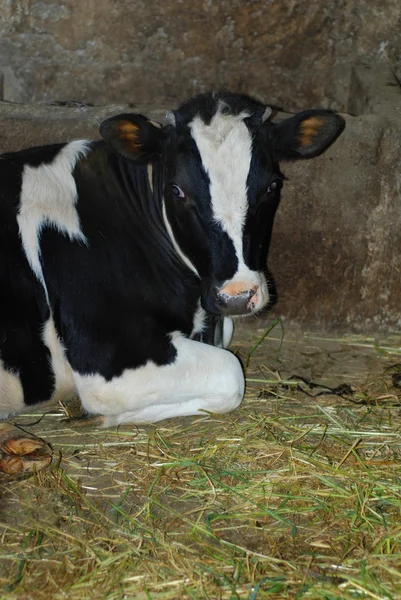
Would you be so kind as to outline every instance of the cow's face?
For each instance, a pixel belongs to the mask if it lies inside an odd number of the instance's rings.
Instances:
[[[260,311],[269,303],[269,295],[266,274],[267,253],[274,216],[278,204],[282,179],[278,164],[272,156],[267,139],[262,140],[257,128],[253,128],[248,113],[228,114],[218,109],[209,122],[205,122],[199,113],[182,127],[178,119],[180,115],[176,114],[175,163],[171,167],[164,195],[166,218],[183,255],[188,258],[204,282],[203,306],[207,311],[228,314],[243,314]]]
[[[269,295],[266,264],[274,216],[279,202],[283,178],[279,168],[279,160],[313,157],[324,150],[343,130],[343,120],[338,115],[325,111],[306,111],[277,124],[266,121],[266,107],[243,96],[218,94],[206,94],[186,103],[172,115],[173,124],[161,129],[142,117],[124,115],[107,121],[102,133],[106,140],[110,142],[109,123],[119,130],[118,150],[128,141],[141,151],[141,159],[161,161],[165,172],[162,194],[164,223],[176,251],[182,259],[202,280],[202,305],[208,311],[220,314],[243,315],[259,312],[269,304]],[[123,153],[130,158],[129,153],[124,146]]]

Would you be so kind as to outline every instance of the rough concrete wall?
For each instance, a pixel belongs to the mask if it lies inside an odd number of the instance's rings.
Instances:
[[[283,165],[283,171],[289,178],[285,186],[274,230],[269,263],[276,279],[279,295],[276,311],[290,320],[317,329],[362,332],[400,332],[401,325],[401,118],[368,115],[361,117],[346,117],[346,131],[325,154],[312,160]]]
[[[76,100],[101,104],[120,102],[150,103],[158,102],[171,104],[199,92],[222,87],[251,94],[290,110],[320,105],[347,112],[355,90],[354,67],[362,64],[368,66],[380,59],[389,63],[401,79],[401,14],[399,0],[333,0],[326,2],[315,0],[198,0],[170,0],[147,2],[143,0],[0,0],[0,71],[2,75],[3,99],[30,102],[57,100]]]
[[[277,284],[280,297],[275,311],[300,324],[322,330],[344,330],[356,332],[400,332],[401,326],[401,85],[392,83],[392,72],[382,68],[378,70],[362,67],[354,69],[353,78],[354,93],[353,100],[357,117],[346,116],[346,129],[333,146],[323,155],[312,160],[284,165],[283,170],[289,179],[285,187],[273,234],[270,262]]]
[[[94,139],[99,138],[99,126],[102,120],[117,114],[129,112],[137,112],[150,115],[157,120],[163,120],[168,109],[162,106],[137,105],[134,107],[126,105],[112,105],[101,107],[85,107],[73,104],[67,107],[47,105],[31,105],[0,102],[0,153],[16,151],[20,149],[47,144],[69,141],[76,139]]]

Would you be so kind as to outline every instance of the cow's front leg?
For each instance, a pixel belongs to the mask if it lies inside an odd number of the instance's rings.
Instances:
[[[244,392],[244,376],[239,360],[228,351],[185,338],[179,337],[171,341],[176,350],[176,357],[173,363],[162,366],[149,362],[144,366],[134,369],[127,369],[119,376],[108,381],[99,375],[75,375],[76,384],[83,406],[88,412],[103,415],[107,426],[125,422],[144,423],[156,422],[168,418],[202,414],[202,411],[224,413],[235,409],[241,402]]]

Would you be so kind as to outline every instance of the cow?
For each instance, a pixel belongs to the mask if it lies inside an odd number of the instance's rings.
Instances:
[[[307,110],[278,122],[272,122],[268,106],[247,96],[224,92],[200,94],[179,106],[162,125],[140,114],[122,114],[106,119],[100,126],[101,139],[50,145],[1,155],[0,161],[0,417],[5,418],[41,402],[60,400],[77,395],[86,414],[100,415],[105,426],[127,423],[150,423],[171,417],[228,412],[239,406],[244,394],[244,374],[238,358],[226,348],[231,341],[233,316],[260,315],[272,301],[266,263],[272,228],[284,178],[279,165],[284,161],[310,158],[322,153],[341,133],[345,123],[339,115],[327,110]]]

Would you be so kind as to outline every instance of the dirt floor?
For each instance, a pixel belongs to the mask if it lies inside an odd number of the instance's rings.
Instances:
[[[54,452],[51,466],[28,477],[0,476],[0,598],[25,600],[54,598],[163,599],[194,598],[259,600],[263,598],[401,598],[401,430],[401,337],[382,340],[348,337],[336,339],[283,328],[281,322],[269,321],[237,328],[233,347],[245,364],[249,391],[240,409],[226,416],[208,415],[167,421],[148,427],[125,426],[108,430],[77,427],[61,407],[26,413],[11,421],[48,441]]]

